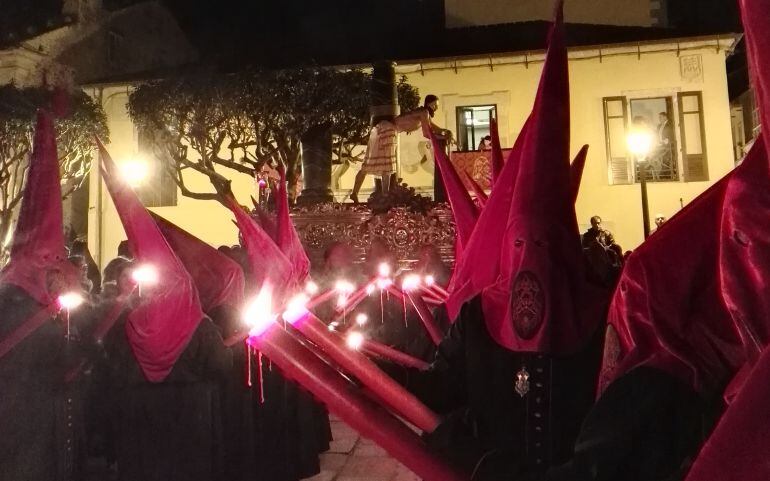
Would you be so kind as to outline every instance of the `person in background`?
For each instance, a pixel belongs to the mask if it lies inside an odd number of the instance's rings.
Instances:
[[[492,144],[491,135],[486,135],[488,136],[483,137],[480,142],[477,150],[482,151],[490,151],[492,148]]]
[[[662,214],[657,214],[654,221],[655,223],[655,228],[649,233],[651,234],[657,232],[662,225],[667,221],[666,217]]]

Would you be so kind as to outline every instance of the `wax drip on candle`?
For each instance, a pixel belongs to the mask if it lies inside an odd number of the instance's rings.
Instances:
[[[264,384],[263,361],[263,356],[261,351],[257,351],[258,370],[257,377],[258,375],[258,380],[259,400],[260,404],[264,404],[265,400],[264,391]]]

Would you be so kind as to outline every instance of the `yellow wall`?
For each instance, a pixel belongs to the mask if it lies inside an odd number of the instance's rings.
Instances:
[[[730,114],[725,67],[725,48],[731,41],[723,40],[719,50],[715,40],[679,44],[680,55],[700,55],[703,77],[688,81],[682,78],[676,44],[643,47],[640,57],[635,47],[609,48],[600,52],[584,50],[572,52],[570,65],[572,128],[572,151],[576,152],[585,142],[591,146],[577,205],[579,221],[584,228],[592,215],[599,214],[623,248],[635,248],[643,239],[639,185],[609,185],[606,157],[602,97],[623,95],[633,98],[664,95],[676,96],[678,91],[701,91],[703,95],[709,177],[709,182],[676,182],[649,184],[650,214],[652,218],[658,213],[670,217],[680,209],[679,198],[686,204],[729,171],[733,166]],[[421,75],[419,65],[402,65],[397,68],[424,94],[433,93],[440,97],[441,108],[434,119],[438,123],[456,131],[455,106],[497,103],[502,144],[511,146],[531,108],[542,65],[542,55],[529,55],[525,66],[523,56],[493,58],[494,68],[490,70],[489,59],[467,59],[457,63],[457,73],[453,62],[423,63]],[[213,245],[230,244],[237,242],[236,230],[226,209],[215,202],[189,199],[180,195],[178,207],[153,209]],[[110,87],[102,91],[103,103],[108,116],[112,142],[108,147],[117,162],[135,156],[137,147],[134,131],[125,110],[127,87]],[[92,252],[103,251],[102,263],[112,258],[124,234],[111,202],[103,190],[101,235],[98,220],[98,191],[92,178],[90,238]],[[423,140],[417,132],[400,138],[400,155],[402,162],[415,163],[420,158],[417,143]],[[432,166],[428,165],[414,174],[400,173],[408,183],[426,193],[432,191]],[[254,190],[252,181],[242,174],[230,175],[237,198],[245,205]],[[350,169],[342,178],[338,198],[344,197],[352,186],[355,169]],[[192,178],[187,182],[192,190],[211,191],[207,178]]]

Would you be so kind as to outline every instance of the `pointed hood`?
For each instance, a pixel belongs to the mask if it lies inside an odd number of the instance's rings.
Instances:
[[[463,247],[468,243],[472,232],[478,219],[479,212],[463,182],[454,167],[449,160],[444,149],[441,147],[433,133],[430,133],[434,157],[444,184],[455,222],[459,245]]]
[[[61,273],[65,288],[78,286],[78,274],[74,266],[69,263],[64,241],[61,190],[58,160],[53,117],[42,110],[37,113],[37,120],[32,151],[18,219],[14,232],[10,249],[10,260],[0,274],[0,282],[16,285],[24,290],[39,303],[46,305],[52,304],[56,299],[56,294],[49,294],[46,278],[50,271]]]
[[[571,192],[573,204],[577,201],[583,173],[589,147],[588,145],[584,145],[570,164],[570,176]]]
[[[585,346],[602,320],[600,312],[582,312],[583,306],[594,306],[597,302],[583,292],[587,287],[583,270],[583,260],[570,180],[569,134],[570,128],[568,66],[561,5],[558,1],[556,19],[552,28],[544,67],[531,118],[531,124],[523,144],[518,175],[502,243],[500,278],[482,293],[482,305],[488,331],[496,342],[509,350],[563,355],[573,353]]]
[[[494,185],[501,174],[504,165],[503,158],[503,154],[499,136],[499,132],[497,120],[495,117],[490,120],[490,134],[492,142],[492,156],[491,160],[492,168],[492,174],[491,185]]]
[[[259,289],[268,284],[273,292],[273,298],[275,302],[280,302],[280,297],[287,292],[291,285],[293,276],[291,263],[276,244],[251,216],[249,216],[233,197],[227,197],[226,202],[235,217],[237,225],[242,237],[243,246],[246,250],[254,279],[254,285]]]
[[[226,305],[239,308],[243,302],[245,281],[243,272],[240,266],[224,254],[169,221],[154,213],[150,212],[161,232],[192,278],[198,292],[202,309],[207,313],[219,306]]]
[[[467,245],[457,260],[449,287],[450,295],[445,303],[450,320],[456,319],[463,305],[477,295],[485,288],[495,282],[500,272],[500,262],[499,253],[505,231],[505,223],[499,220],[508,216],[514,190],[523,144],[529,130],[530,118],[525,123],[504,164],[497,181],[481,213]]]
[[[101,157],[102,175],[122,223],[137,264],[152,266],[157,272],[158,284],[149,289],[142,302],[129,313],[126,325],[126,333],[133,352],[146,378],[151,382],[162,382],[170,372],[179,357],[186,347],[203,316],[197,290],[192,279],[161,233],[157,225],[131,188],[122,179],[117,168],[101,142],[97,141]]]
[[[480,186],[469,172],[465,173],[466,178],[472,189],[481,208],[483,209],[488,199],[488,196],[482,187]],[[475,228],[475,222],[474,225]]]
[[[742,231],[722,232],[723,212],[731,212],[731,216],[744,217],[735,209],[746,210],[746,215],[754,215],[754,205],[732,204],[730,191],[747,181],[756,182],[756,173],[766,168],[767,156],[761,135],[742,164],[676,214],[630,256],[626,264],[611,304],[608,319],[611,338],[618,338],[618,356],[606,357],[602,370],[602,387],[638,366],[654,367],[677,377],[697,391],[709,394],[724,387],[743,366],[758,354],[758,349],[766,345],[770,311],[761,317],[753,317],[766,295],[756,295],[763,286],[746,284],[756,298],[733,298],[735,313],[751,313],[752,317],[732,315],[726,300],[731,298],[724,286],[725,272],[743,272],[746,262],[742,261],[738,269],[723,265],[725,242],[750,251],[754,240],[767,236],[760,231],[745,237]],[[753,266],[752,279],[761,279],[767,275],[768,264]],[[770,193],[770,176],[764,172],[764,190]],[[765,216],[759,214],[758,223]]]
[[[305,281],[309,274],[310,268],[310,263],[300,239],[291,219],[290,214],[285,168],[281,165],[279,168],[280,182],[277,191],[276,207],[277,227],[276,243],[280,249],[291,263],[292,273],[292,283],[299,284]]]

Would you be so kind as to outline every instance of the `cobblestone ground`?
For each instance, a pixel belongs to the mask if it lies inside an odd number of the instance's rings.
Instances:
[[[321,455],[321,473],[311,478],[306,481],[420,481],[418,477],[386,453],[378,446],[371,441],[360,437],[356,432],[339,420],[332,418],[331,425],[333,440],[329,451]]]

